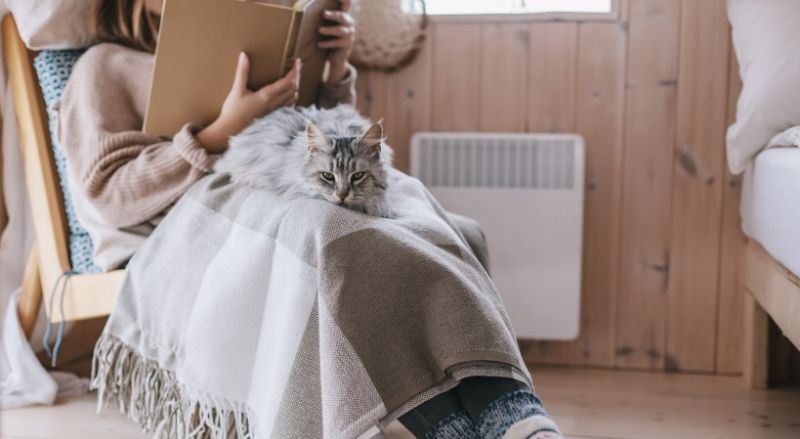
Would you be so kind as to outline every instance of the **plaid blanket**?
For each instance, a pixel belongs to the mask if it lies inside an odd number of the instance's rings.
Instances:
[[[391,219],[371,217],[317,199],[285,200],[267,192],[232,184],[225,174],[211,174],[200,181],[179,201],[130,262],[115,311],[95,349],[93,386],[98,389],[100,402],[115,401],[121,410],[157,437],[266,438],[348,438],[376,436],[391,421],[413,407],[456,385],[459,379],[477,375],[511,377],[530,383],[509,320],[491,279],[447,215],[418,180],[393,171],[389,195],[398,217]]]

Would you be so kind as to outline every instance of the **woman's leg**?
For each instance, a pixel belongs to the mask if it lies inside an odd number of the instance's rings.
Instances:
[[[485,377],[475,377],[462,380],[455,389],[438,396],[400,417],[399,421],[418,438],[433,439],[442,439],[454,437],[463,438],[498,439],[541,439],[561,437],[555,424],[548,416],[538,396],[526,385],[513,379]]]
[[[561,438],[558,428],[545,411],[540,398],[526,385],[513,379],[485,377],[476,377],[463,380],[455,389],[474,423],[479,439],[530,439]]]
[[[457,439],[469,439],[478,438],[475,426],[461,402],[454,389],[437,396],[406,413],[398,419],[416,438]]]
[[[455,213],[447,212],[449,218],[460,231],[466,240],[468,245],[476,257],[488,273],[490,271],[488,247],[485,235],[481,226],[476,220]]]

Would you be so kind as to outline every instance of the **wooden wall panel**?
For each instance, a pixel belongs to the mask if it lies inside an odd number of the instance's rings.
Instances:
[[[529,25],[529,49],[526,81],[520,91],[527,89],[528,116],[526,126],[528,132],[575,132],[575,97],[578,49],[578,24],[573,22],[537,22]],[[569,342],[529,341],[521,345],[525,360],[532,363],[551,364],[568,364]]]
[[[525,131],[528,105],[527,95],[528,77],[529,32],[527,24],[503,24],[495,23],[483,25],[481,43],[481,62],[480,89],[475,91],[480,94],[480,112],[479,131],[509,132]]]
[[[480,109],[480,62],[481,24],[439,24],[432,28],[433,69],[432,80],[432,101],[431,128],[436,131],[477,131]]]
[[[3,152],[2,137],[0,137],[0,237],[2,235],[8,222],[7,210],[5,201],[4,196],[4,185],[3,162]],[[0,118],[0,133],[2,133],[2,124],[3,122]]]
[[[676,81],[678,70],[680,3],[673,0],[639,0],[631,2],[629,29],[626,92],[626,113],[624,125],[623,194],[621,215],[620,288],[617,300],[616,365],[621,367],[652,368],[663,368],[666,330],[666,312],[669,268],[669,239],[671,214],[672,168],[676,113]]]
[[[578,132],[586,138],[587,156],[581,334],[572,342],[520,341],[525,361],[537,363],[732,373],[741,373],[742,305],[735,257],[741,242],[738,214],[739,181],[725,172],[723,150],[725,111],[732,108],[739,85],[729,63],[729,35],[723,9],[724,0],[622,0],[619,20],[536,20],[452,19],[431,21],[426,47],[412,66],[390,74],[364,72],[359,82],[359,107],[372,117],[385,117],[384,127],[397,153],[397,167],[408,169],[408,140],[416,130]]]
[[[527,80],[528,100],[528,117],[527,130],[533,132],[574,132],[577,47],[577,36],[578,24],[571,22],[546,22],[530,24],[530,52],[528,58],[528,76]]]
[[[432,51],[430,45],[426,45],[422,50],[412,64],[404,69],[392,74],[386,90],[387,101],[393,103],[384,109],[384,123],[385,133],[388,137],[387,141],[393,148],[395,152],[395,166],[405,172],[409,172],[410,146],[411,135],[416,132],[429,130],[431,117],[430,109],[432,64],[431,59]]]
[[[679,82],[677,141],[675,152],[671,243],[666,367],[671,370],[681,370],[709,372],[714,370],[719,258],[719,250],[724,179],[724,155],[727,102],[728,54],[729,33],[724,0],[684,0],[682,5],[680,65]]]
[[[576,341],[556,343],[532,341],[522,343],[525,358],[531,362],[730,373],[742,373],[743,288],[737,275],[743,238],[738,217],[740,179],[726,172],[723,153],[724,127],[732,120],[735,100],[741,87],[729,40],[723,0],[623,0],[620,21],[568,21],[431,23],[425,49],[411,66],[394,73],[360,72],[358,108],[373,119],[385,118],[384,125],[399,169],[408,170],[408,142],[414,132],[423,130],[580,132],[587,140],[587,178],[581,335]],[[5,211],[0,200],[0,231]]]
[[[742,337],[744,309],[744,290],[740,277],[740,256],[744,253],[746,238],[742,232],[739,211],[741,191],[741,176],[735,176],[726,168],[725,186],[723,190],[723,204],[720,257],[717,330],[716,371],[722,373],[739,374],[742,370],[743,341]],[[731,49],[729,59],[727,118],[728,125],[734,122],[736,103],[742,86],[735,55]]]
[[[388,74],[380,71],[366,71],[360,73],[356,83],[357,107],[362,114],[376,121],[382,118],[385,114],[388,103],[386,91],[388,86],[387,82],[389,79]]]
[[[626,49],[625,27],[617,23],[583,23],[579,30],[579,54],[577,64],[576,129],[585,139],[587,157],[585,199],[581,325],[581,336],[568,346],[567,363],[607,366],[614,366],[615,321],[618,278],[622,168],[622,138]]]

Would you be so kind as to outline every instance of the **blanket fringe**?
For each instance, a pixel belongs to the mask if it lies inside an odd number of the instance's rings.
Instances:
[[[107,402],[116,401],[120,411],[139,424],[146,433],[154,433],[154,438],[165,439],[179,438],[200,439],[252,439],[257,437],[253,423],[254,418],[244,403],[231,401],[188,388],[177,380],[174,373],[159,366],[157,362],[144,358],[120,340],[108,334],[103,334],[95,347],[92,369],[91,387],[98,390],[98,412]]]

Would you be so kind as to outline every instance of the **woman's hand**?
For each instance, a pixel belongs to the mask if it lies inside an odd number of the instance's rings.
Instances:
[[[247,89],[247,83],[250,66],[247,55],[240,53],[233,85],[223,104],[220,114],[215,121],[195,135],[197,139],[210,153],[220,153],[226,150],[229,137],[240,132],[255,119],[265,115],[281,107],[293,105],[297,102],[300,76],[302,65],[298,58],[291,70],[282,78],[255,91]]]
[[[352,5],[352,0],[340,0],[341,5],[339,10],[335,11],[329,10],[324,11],[323,16],[325,19],[335,23],[332,25],[319,27],[319,33],[323,36],[328,36],[333,38],[322,40],[318,43],[319,47],[325,49],[331,49],[328,58],[330,65],[330,71],[328,79],[329,84],[338,84],[347,74],[347,61],[352,50],[352,46],[355,40],[355,21],[349,13]]]

